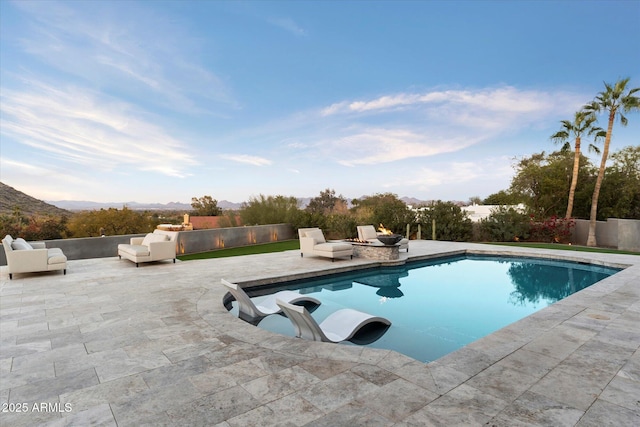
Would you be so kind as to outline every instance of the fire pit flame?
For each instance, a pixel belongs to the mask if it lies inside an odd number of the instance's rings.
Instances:
[[[403,235],[395,234],[390,230],[386,229],[381,223],[378,229],[382,234],[377,237],[378,240],[385,245],[390,246],[397,244],[402,238]]]
[[[378,231],[382,233],[384,235],[390,235],[395,234],[390,230],[385,228],[383,224],[381,222],[379,225]]]

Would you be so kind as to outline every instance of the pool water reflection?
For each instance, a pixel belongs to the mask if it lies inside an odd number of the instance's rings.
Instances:
[[[331,313],[342,308],[352,308],[389,319],[393,324],[382,337],[367,346],[394,350],[426,363],[447,354],[601,280],[619,271],[618,269],[582,264],[530,258],[460,256],[430,261],[413,262],[400,267],[389,267],[331,276],[318,279],[283,283],[276,288],[267,289],[270,294],[282,289],[296,289],[323,302],[312,314],[318,324]],[[293,326],[285,316],[273,315],[263,319],[257,327],[285,335],[294,336]],[[257,293],[265,295],[265,288],[245,289],[249,295],[258,300]]]

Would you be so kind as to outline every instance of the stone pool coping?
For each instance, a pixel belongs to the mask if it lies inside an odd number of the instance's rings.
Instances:
[[[104,425],[302,425],[501,425],[568,425],[637,424],[640,414],[637,398],[640,389],[640,256],[573,252],[445,242],[411,241],[409,253],[400,253],[401,258],[412,260],[451,254],[472,253],[546,257],[618,267],[630,266],[621,272],[427,365],[390,350],[309,342],[264,331],[231,316],[221,303],[226,292],[218,282],[223,278],[249,285],[277,283],[284,277],[299,278],[378,265],[371,260],[331,260],[299,256],[297,251],[223,259],[141,265],[137,270],[131,263],[114,259],[70,261],[68,275],[42,274],[17,275],[10,282],[5,270],[0,283],[0,325],[2,348],[0,359],[0,401],[10,403],[44,401],[74,406],[70,413],[0,413],[1,421],[16,425],[65,425],[95,422]]]

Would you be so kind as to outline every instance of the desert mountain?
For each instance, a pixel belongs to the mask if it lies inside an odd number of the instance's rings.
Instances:
[[[70,215],[71,212],[32,197],[12,187],[0,182],[0,214],[5,215],[11,215],[17,207],[23,215],[49,215],[53,216]]]

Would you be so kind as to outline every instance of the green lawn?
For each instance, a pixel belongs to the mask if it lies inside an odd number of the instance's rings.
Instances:
[[[300,249],[299,240],[292,240],[270,243],[223,249],[208,252],[178,256],[178,259],[184,261],[191,260],[226,257],[277,252]],[[613,249],[599,248],[571,245],[557,244],[510,242],[484,242],[487,244],[546,249],[557,250],[566,250],[588,252],[640,255],[638,252],[622,251]]]
[[[486,244],[499,245],[534,248],[557,250],[564,250],[584,252],[610,253],[619,254],[640,255],[638,252],[625,251],[613,249],[588,247],[583,246],[560,244],[544,243],[501,242],[485,242]]]
[[[298,239],[278,242],[230,248],[226,249],[221,249],[208,252],[184,255],[179,255],[178,258],[183,261],[190,260],[239,256],[243,255],[258,254],[286,251],[289,250],[297,250],[300,248]]]

